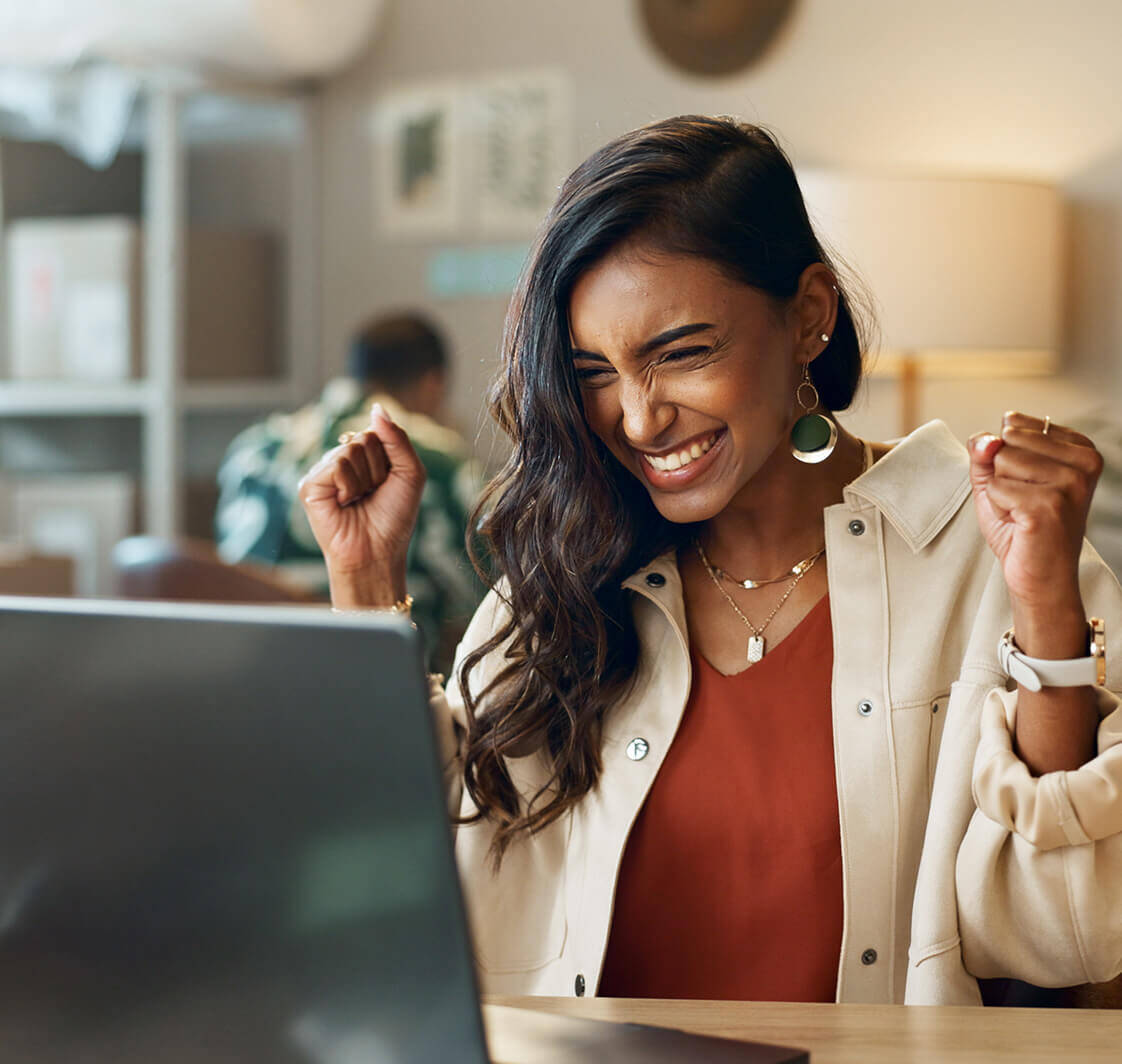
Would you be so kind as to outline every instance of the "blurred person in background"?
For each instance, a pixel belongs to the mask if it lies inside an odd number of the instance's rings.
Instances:
[[[367,427],[371,405],[378,401],[397,423],[406,426],[427,475],[417,525],[408,549],[407,578],[416,620],[424,634],[432,669],[447,670],[452,651],[481,597],[481,587],[465,554],[467,520],[481,489],[481,472],[462,436],[441,422],[449,377],[447,346],[432,324],[415,313],[399,313],[376,318],[365,325],[353,339],[348,355],[346,376],[329,381],[319,399],[292,413],[277,413],[243,431],[232,441],[218,473],[220,494],[216,514],[216,538],[219,555],[229,564],[250,561],[271,565],[300,587],[327,594],[326,566],[297,495],[298,481],[323,452],[342,437]]]

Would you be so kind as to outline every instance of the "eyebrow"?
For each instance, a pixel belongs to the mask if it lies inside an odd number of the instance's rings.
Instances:
[[[661,333],[642,344],[639,350],[640,355],[647,355],[661,347],[667,345],[685,337],[715,327],[712,323],[698,322],[675,327]],[[573,347],[572,352],[574,359],[579,358],[607,362],[607,358],[600,354]]]

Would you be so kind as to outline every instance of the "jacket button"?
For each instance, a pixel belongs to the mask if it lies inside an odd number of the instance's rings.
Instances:
[[[861,955],[861,961],[863,965],[868,966],[872,965],[877,961],[878,955],[875,949],[870,948],[863,951]]]
[[[866,528],[865,521],[858,519],[854,519],[849,522],[848,527],[848,532],[854,536],[859,536],[865,533]]]
[[[858,713],[863,716],[868,716],[872,714],[874,708],[872,702],[866,699],[860,701],[857,706]]]
[[[633,761],[639,761],[645,758],[649,751],[649,744],[643,737],[636,737],[630,741],[626,749],[626,753],[628,758]]]
[[[586,985],[584,975],[578,973],[575,978],[574,985],[575,996],[582,997],[585,995]]]
[[[647,585],[652,588],[660,588],[664,586],[666,582],[666,577],[662,574],[657,572],[653,572],[646,575],[645,580]]]

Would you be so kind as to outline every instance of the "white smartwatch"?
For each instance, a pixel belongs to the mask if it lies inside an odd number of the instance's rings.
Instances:
[[[1104,686],[1106,682],[1105,639],[1105,626],[1102,618],[1089,618],[1089,648],[1087,657],[1059,660],[1034,658],[1026,655],[1015,645],[1013,628],[1005,632],[999,643],[998,656],[1002,669],[1021,686],[1035,692],[1045,687],[1068,687],[1088,685]]]

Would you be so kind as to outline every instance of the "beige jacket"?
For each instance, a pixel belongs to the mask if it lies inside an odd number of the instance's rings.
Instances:
[[[845,921],[837,984],[837,1001],[980,1004],[976,977],[1008,976],[1054,987],[1111,978],[1122,970],[1122,712],[1116,696],[1102,690],[1098,756],[1080,770],[1032,778],[1011,752],[1009,721],[1017,703],[997,665],[996,646],[1011,618],[1001,572],[978,530],[969,491],[967,453],[941,422],[932,422],[911,435],[844,491],[844,500],[824,512],[834,645],[833,725],[844,871]],[[642,649],[635,688],[605,719],[602,781],[568,816],[510,847],[497,875],[487,858],[491,832],[486,822],[458,828],[456,844],[484,989],[494,993],[561,995],[596,991],[609,931],[617,873],[629,832],[679,724],[692,683],[682,593],[674,555],[668,553],[628,578]],[[1088,545],[1080,574],[1087,608],[1107,619],[1108,689],[1118,691],[1122,677],[1122,588]],[[463,725],[463,703],[452,682],[434,707],[449,757],[450,788],[460,801],[453,722]],[[549,777],[543,757],[536,755],[509,761],[512,779],[528,795]],[[504,608],[492,593],[473,620],[459,652],[484,640]],[[650,748],[640,761],[627,756],[628,743],[639,736]],[[486,678],[487,661],[470,677],[473,689]]]

